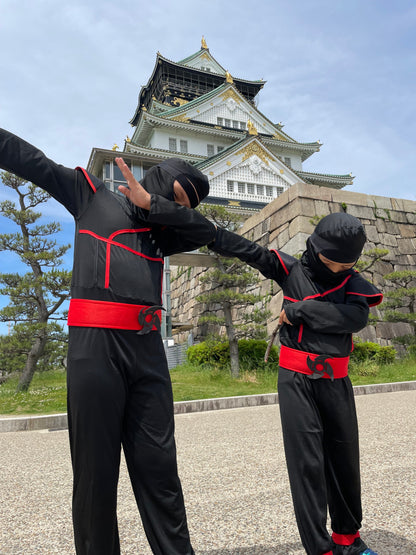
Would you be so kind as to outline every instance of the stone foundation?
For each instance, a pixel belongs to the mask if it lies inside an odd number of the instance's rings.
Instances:
[[[307,237],[313,232],[317,219],[330,213],[344,211],[359,218],[365,227],[368,240],[363,250],[382,248],[388,249],[389,253],[362,275],[385,292],[389,288],[382,276],[393,271],[416,269],[416,201],[369,195],[299,183],[293,186],[259,212],[247,219],[240,230],[241,234],[265,247],[279,249],[293,256],[304,251]],[[200,283],[198,278],[207,269],[199,267],[172,267],[172,321],[190,325],[195,340],[203,340],[206,330],[198,324],[198,319],[204,308],[195,299],[207,286]],[[364,340],[377,342],[382,345],[390,344],[393,337],[413,332],[411,326],[403,323],[379,323],[375,325],[370,325],[358,335]],[[274,327],[282,304],[282,293],[277,284],[263,278],[254,292],[260,290],[264,294],[273,289],[273,296],[269,306],[272,316],[266,325],[269,335]],[[177,333],[176,341],[183,342],[188,338],[189,331]],[[379,316],[383,305],[370,309]],[[234,316],[237,322],[240,316],[237,310]]]

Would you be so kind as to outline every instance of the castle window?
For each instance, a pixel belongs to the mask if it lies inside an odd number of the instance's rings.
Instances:
[[[264,194],[264,186],[262,185],[257,185],[257,193],[259,196],[263,196]]]
[[[273,187],[271,186],[267,186],[266,184],[266,196],[268,196],[272,197],[273,195]]]
[[[254,195],[255,193],[255,188],[254,184],[247,184],[247,193],[250,194]]]
[[[180,140],[180,152],[183,153],[188,153],[188,141],[186,140]]]
[[[284,190],[283,187],[278,187],[276,188],[277,196],[278,196],[283,193]]]
[[[228,180],[227,183],[227,192],[231,193],[234,192],[234,185],[233,181]]]
[[[223,124],[223,118],[221,117],[217,117],[217,123],[219,126],[223,126],[224,122]]]
[[[224,126],[227,127],[231,127],[231,120],[226,118],[224,118]]]
[[[209,156],[213,156],[215,153],[215,149],[214,145],[210,144],[207,144],[207,155]]]
[[[169,138],[169,150],[172,151],[177,151],[177,142],[176,138]]]
[[[222,146],[217,146],[217,153],[218,153],[224,150],[224,147]]]
[[[238,129],[240,124],[240,122],[235,120],[233,120],[233,128],[234,128]]]
[[[245,122],[241,122],[240,120],[239,124],[240,122],[240,129],[245,130],[246,130],[246,124]]]
[[[245,183],[239,182],[238,183],[238,193],[243,193],[244,195],[245,191]]]
[[[285,157],[284,160],[285,164],[290,167],[291,167],[291,158],[289,157]]]

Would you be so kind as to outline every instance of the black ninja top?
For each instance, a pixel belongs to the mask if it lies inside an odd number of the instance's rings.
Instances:
[[[323,218],[307,242],[307,248],[300,260],[280,251],[266,249],[238,235],[222,229],[217,230],[215,242],[209,245],[211,249],[225,256],[235,256],[256,268],[267,278],[273,279],[281,286],[284,296],[283,307],[288,319],[293,325],[284,324],[280,331],[280,341],[284,346],[301,351],[335,357],[347,357],[353,348],[352,335],[366,326],[370,307],[379,304],[382,300],[382,295],[379,290],[352,268],[335,274],[319,258],[319,252],[330,260],[342,263],[355,262],[359,257],[366,239],[363,227],[357,218],[345,213],[336,213]]]
[[[66,207],[75,219],[76,227],[71,295],[72,299],[107,302],[113,303],[153,306],[162,304],[163,256],[197,248],[211,241],[215,234],[215,227],[197,212],[173,202],[173,184],[176,179],[181,183],[188,195],[192,206],[196,206],[208,193],[209,189],[207,177],[183,160],[169,160],[150,169],[141,183],[151,194],[151,209],[147,211],[138,208],[123,195],[109,191],[101,180],[80,168],[73,170],[57,164],[48,158],[38,149],[7,131],[0,129],[0,167],[40,186]],[[82,310],[89,306],[83,303]]]

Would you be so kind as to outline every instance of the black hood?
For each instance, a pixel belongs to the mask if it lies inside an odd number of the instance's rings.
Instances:
[[[173,186],[175,179],[181,184],[188,196],[193,209],[209,194],[209,185],[208,178],[201,172],[190,164],[180,159],[169,159],[151,168],[140,182],[143,187],[150,193],[158,194],[169,200],[174,200],[174,193]]]
[[[360,256],[366,240],[366,235],[363,226],[358,218],[346,213],[342,212],[331,214],[325,217],[319,222],[310,238],[310,241],[316,253],[320,253],[331,261],[343,263],[349,263],[356,262]]]

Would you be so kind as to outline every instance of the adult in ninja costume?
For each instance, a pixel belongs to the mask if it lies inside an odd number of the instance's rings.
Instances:
[[[333,213],[323,218],[307,241],[307,247],[300,260],[276,250],[269,250],[226,230],[218,229],[214,243],[208,246],[224,256],[235,256],[257,269],[267,278],[273,279],[281,286],[284,296],[283,306],[279,317],[281,346],[280,350],[278,392],[285,451],[292,495],[298,527],[303,545],[308,555],[345,555],[374,554],[360,538],[359,530],[362,519],[357,418],[352,387],[348,375],[348,359],[353,346],[352,335],[366,326],[370,307],[382,302],[382,294],[352,268],[360,255],[366,239],[364,228],[358,219],[346,213]],[[333,533],[330,538],[326,526],[328,506]]]
[[[160,555],[194,555],[190,541],[181,486],[177,471],[172,390],[160,329],[162,296],[163,256],[194,249],[211,241],[215,235],[215,226],[193,209],[209,192],[208,180],[201,172],[179,159],[165,161],[150,169],[142,181],[149,210],[139,208],[124,195],[110,192],[101,180],[80,168],[74,170],[58,165],[33,146],[7,131],[0,129],[0,167],[38,185],[66,207],[75,219],[76,227],[73,272],[69,313],[68,388],[68,421],[74,479],[73,500],[73,520],[76,551],[78,555],[116,555],[120,553],[116,507],[121,445],[124,451],[135,496],[148,540],[154,553]],[[132,176],[122,159],[117,161],[122,170]],[[122,188],[125,195],[130,196],[130,190]]]

